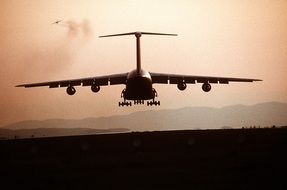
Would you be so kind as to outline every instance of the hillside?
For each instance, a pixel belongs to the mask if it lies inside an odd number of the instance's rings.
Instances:
[[[238,128],[254,126],[261,127],[277,125],[275,126],[282,126],[287,124],[287,103],[268,102],[249,106],[241,105],[236,105],[219,108],[203,107],[189,107],[178,109],[151,111],[136,112],[129,115],[92,118],[88,118],[77,120],[52,119],[41,121],[24,121],[4,126],[1,128],[10,129],[26,129],[49,128],[83,128],[98,129],[121,128],[127,128],[133,131],[153,131],[158,130],[205,129],[209,128],[216,129],[224,127]]]

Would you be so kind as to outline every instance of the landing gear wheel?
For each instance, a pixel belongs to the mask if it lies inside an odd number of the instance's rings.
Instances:
[[[118,106],[119,104],[119,107],[124,106],[132,106],[132,102],[128,102],[124,101],[125,102],[119,102]]]
[[[154,106],[152,105],[159,106],[160,105],[160,101],[156,101],[152,100],[154,101],[149,101],[147,102],[147,106]]]

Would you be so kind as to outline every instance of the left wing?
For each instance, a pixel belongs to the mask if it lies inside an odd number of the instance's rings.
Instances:
[[[90,86],[95,85],[100,86],[113,85],[122,84],[126,84],[126,81],[128,73],[123,73],[119,74],[109,75],[104,76],[100,76],[85,78],[76,79],[66,80],[53,81],[47,82],[35,83],[23,84],[15,86],[17,87],[23,87],[27,88],[36,87],[48,86],[50,88],[66,87],[73,86]]]
[[[190,83],[192,84],[199,83],[214,83],[227,84],[230,82],[244,82],[263,81],[259,79],[239,78],[222,77],[204,76],[187,75],[173,74],[157,73],[153,73],[151,72],[150,74],[152,78],[152,82],[154,83],[169,84]]]

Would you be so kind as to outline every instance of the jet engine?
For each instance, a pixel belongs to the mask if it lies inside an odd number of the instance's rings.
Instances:
[[[96,93],[100,91],[100,86],[96,85],[92,85],[91,88],[92,92]]]
[[[202,88],[203,91],[205,92],[209,92],[211,90],[211,86],[208,82],[204,82],[206,83],[203,83]]]
[[[177,88],[182,91],[186,89],[187,86],[185,82],[182,82],[177,84]]]
[[[75,88],[73,86],[69,86],[66,91],[68,95],[74,95],[76,92]]]

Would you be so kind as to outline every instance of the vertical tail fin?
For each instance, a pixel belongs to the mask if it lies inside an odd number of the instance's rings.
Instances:
[[[116,34],[108,35],[98,36],[101,37],[111,37],[120,36],[131,35],[135,35],[136,39],[136,53],[137,57],[136,55],[137,63],[137,73],[139,74],[141,70],[141,60],[140,43],[140,37],[143,35],[160,35],[173,36],[177,36],[177,34],[173,34],[159,33],[143,32],[129,32],[131,33],[126,33]]]

